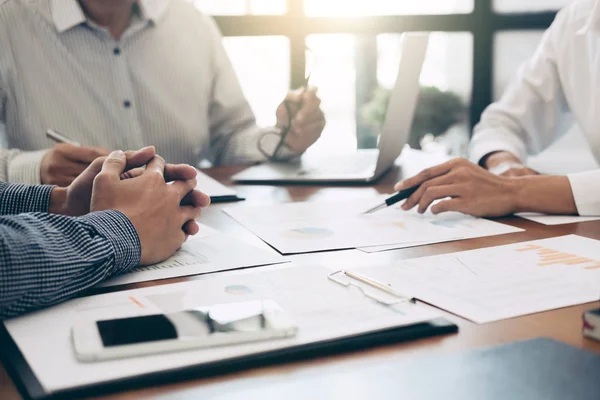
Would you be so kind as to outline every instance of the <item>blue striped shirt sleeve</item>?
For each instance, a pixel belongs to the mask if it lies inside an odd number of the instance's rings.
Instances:
[[[0,215],[11,215],[29,212],[47,212],[49,207],[50,196],[53,186],[43,185],[8,184],[0,181]]]
[[[125,215],[115,210],[107,210],[76,218],[37,212],[0,217],[0,320],[17,316],[35,309],[52,305],[68,299],[80,292],[112,276],[129,270],[139,264],[141,247],[135,228]],[[48,187],[35,187],[31,188],[0,184],[0,211],[10,214],[14,210],[42,208],[47,210],[49,194]],[[26,199],[30,203],[20,204],[15,203]]]

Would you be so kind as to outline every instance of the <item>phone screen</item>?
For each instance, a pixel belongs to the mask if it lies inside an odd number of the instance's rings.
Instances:
[[[171,321],[165,315],[152,315],[114,320],[96,321],[97,325],[104,347],[110,347],[134,344],[157,341],[177,339],[177,330]]]

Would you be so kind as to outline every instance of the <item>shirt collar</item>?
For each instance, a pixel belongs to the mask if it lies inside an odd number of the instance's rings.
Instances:
[[[51,7],[52,17],[57,30],[62,33],[82,23],[86,22],[86,17],[77,0],[52,0]],[[170,0],[140,0],[139,3],[142,19],[156,23],[162,16],[165,12]]]
[[[140,10],[141,10],[142,18],[151,21],[155,23],[163,16],[167,9],[170,0],[139,0]]]
[[[66,31],[86,21],[86,17],[77,0],[52,0],[51,7],[52,17],[57,30],[61,33]]]

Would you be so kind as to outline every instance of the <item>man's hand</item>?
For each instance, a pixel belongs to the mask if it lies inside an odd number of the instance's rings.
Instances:
[[[110,154],[105,160],[101,171],[95,179],[91,198],[91,211],[98,211],[110,209],[118,210],[127,216],[134,226],[140,239],[142,250],[140,264],[147,265],[159,262],[169,257],[180,247],[187,237],[182,228],[199,217],[202,206],[208,205],[209,199],[198,205],[181,205],[186,197],[196,197],[206,199],[206,195],[198,193],[194,190],[196,183],[196,179],[180,180],[169,184],[165,183],[165,161],[157,155],[147,165],[142,174],[122,181],[121,176],[125,171],[127,166],[126,156],[123,152],[117,151]]]
[[[80,216],[89,213],[94,180],[101,170],[106,157],[102,157],[97,159],[78,177],[66,188],[54,188],[51,194],[49,213],[73,216]],[[142,175],[146,168],[140,166],[146,165],[155,155],[155,149],[152,145],[141,150],[125,152],[127,162],[126,171],[121,175],[121,179],[130,179]],[[179,180],[186,180],[195,179],[197,172],[195,168],[183,164],[179,165],[167,164],[165,168],[165,180],[169,182]],[[182,204],[203,207],[209,206],[210,198],[206,195],[198,191],[191,191],[183,200]],[[185,232],[192,235],[198,232],[196,221],[191,221],[183,227]]]
[[[80,147],[69,144],[60,143],[56,144],[54,148],[44,155],[41,162],[40,173],[41,182],[44,184],[50,184],[65,187],[69,185],[76,178],[95,160],[100,157],[109,155],[109,151],[103,148],[97,147]]]
[[[292,117],[291,129],[286,139],[286,144],[293,150],[297,152],[303,152],[318,140],[325,126],[325,119],[323,111],[320,108],[321,101],[317,95],[317,90],[314,86],[307,89],[299,89],[289,93],[284,101],[278,108],[276,112],[277,120],[277,127],[282,128],[288,127],[289,121],[289,117],[285,102],[289,106]]]
[[[518,177],[539,175],[539,173],[523,164],[516,156],[509,152],[503,151],[499,151],[491,153],[485,157],[483,163],[485,168],[495,175],[506,177]]]
[[[452,160],[443,164],[427,169],[412,178],[407,179],[397,184],[395,188],[401,190],[420,185],[419,189],[405,201],[401,208],[408,210],[418,205],[418,212],[424,213],[435,200],[450,198],[432,206],[431,211],[435,214],[448,211],[456,211],[476,216],[487,216],[494,217],[508,215],[517,211],[518,191],[517,180],[496,176],[463,158]]]

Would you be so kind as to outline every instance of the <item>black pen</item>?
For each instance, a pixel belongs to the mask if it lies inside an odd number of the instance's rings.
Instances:
[[[384,203],[377,206],[365,212],[365,214],[371,214],[387,207],[395,204],[409,197],[418,190],[419,186],[414,187],[410,188],[399,191],[398,193],[386,199]]]

